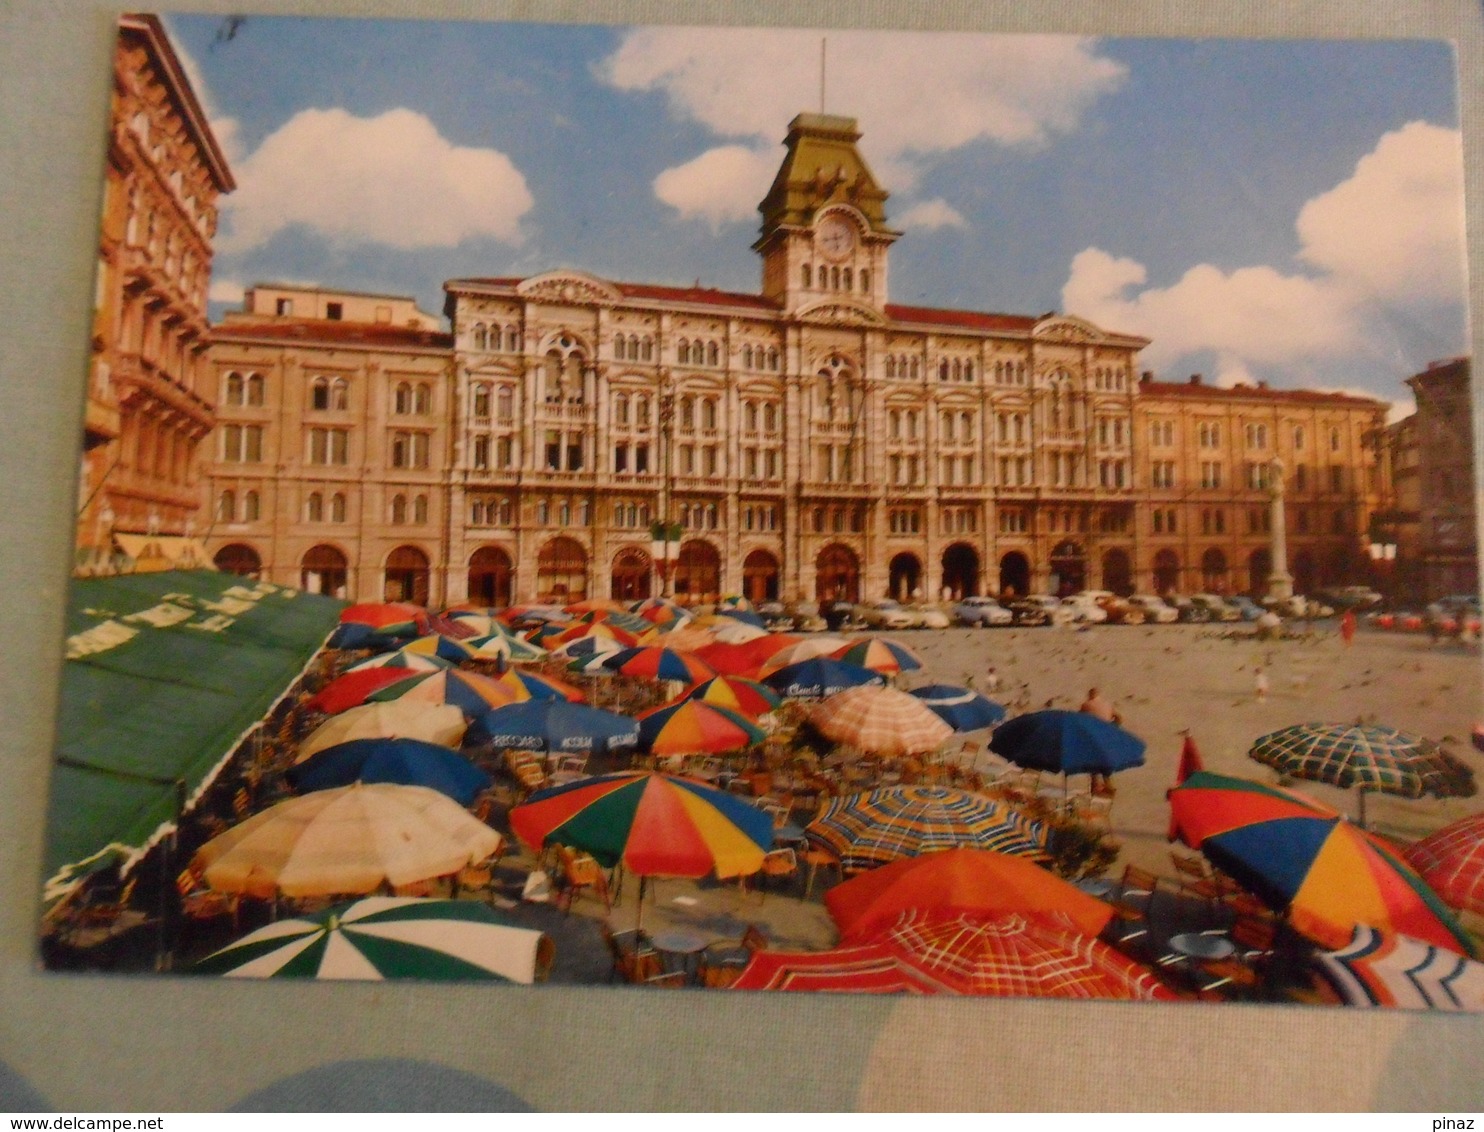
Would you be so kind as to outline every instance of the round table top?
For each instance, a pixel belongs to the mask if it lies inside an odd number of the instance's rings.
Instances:
[[[1095,877],[1089,877],[1074,882],[1074,886],[1083,892],[1100,899],[1110,896],[1118,887],[1117,883],[1107,878]]]
[[[1199,959],[1225,959],[1236,953],[1236,948],[1231,940],[1219,935],[1205,935],[1198,933],[1184,933],[1171,937],[1169,944],[1171,949],[1180,954]]]
[[[668,929],[648,934],[650,942],[657,950],[677,954],[690,954],[703,950],[707,943],[707,939],[695,932],[685,929]]]

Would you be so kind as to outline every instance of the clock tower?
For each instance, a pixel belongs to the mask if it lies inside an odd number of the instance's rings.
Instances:
[[[882,310],[888,300],[888,249],[900,234],[887,226],[884,205],[888,195],[876,181],[856,146],[861,137],[855,119],[819,114],[799,114],[789,125],[786,156],[759,210],[762,215],[761,235],[753,246],[763,257],[763,296],[780,303],[789,314],[827,299]]]

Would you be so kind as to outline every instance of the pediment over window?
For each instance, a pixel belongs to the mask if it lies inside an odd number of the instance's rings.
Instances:
[[[834,326],[884,326],[888,320],[878,311],[868,305],[832,298],[799,309],[796,316],[798,320]]]
[[[618,303],[623,296],[617,289],[602,279],[585,273],[573,271],[553,271],[524,280],[517,286],[517,293],[529,299],[574,303]]]
[[[1088,321],[1076,317],[1063,315],[1045,318],[1036,324],[1032,332],[1034,338],[1039,340],[1074,343],[1097,342],[1103,341],[1107,336],[1104,331]]]

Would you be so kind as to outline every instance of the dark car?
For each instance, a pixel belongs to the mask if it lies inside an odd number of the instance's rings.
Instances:
[[[1179,622],[1200,624],[1209,623],[1212,619],[1212,613],[1209,609],[1194,601],[1189,596],[1177,594],[1168,594],[1164,596],[1165,602],[1176,609]]]
[[[1002,600],[1001,604],[1011,611],[1016,626],[1042,626],[1050,623],[1050,615],[1046,607],[1039,603],[1020,598]]]
[[[841,632],[858,630],[866,627],[865,623],[859,618],[855,605],[848,602],[838,601],[829,604],[821,611],[829,632]]]
[[[762,618],[765,628],[772,632],[787,632],[796,628],[796,618],[781,601],[764,601],[756,607],[757,614]]]

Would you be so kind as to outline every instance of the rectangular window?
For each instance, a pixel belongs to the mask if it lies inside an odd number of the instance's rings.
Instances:
[[[561,462],[561,443],[560,434],[554,430],[548,430],[545,435],[545,466],[547,470],[560,470]]]
[[[584,453],[580,438],[569,438],[567,449],[567,470],[580,471],[584,466]]]
[[[343,317],[343,304],[339,302],[328,302],[326,306],[326,318],[332,320],[341,320]]]
[[[1342,466],[1334,465],[1329,468],[1329,487],[1331,492],[1337,493],[1343,490],[1343,474],[1344,470]]]
[[[643,474],[649,472],[649,447],[647,443],[640,443],[635,446],[634,469],[636,473]]]
[[[613,469],[615,473],[623,473],[628,471],[628,445],[624,444],[620,444],[615,447],[614,454]]]
[[[275,302],[275,313],[280,316],[290,316],[294,313],[293,308],[293,300],[290,298],[278,298]]]

